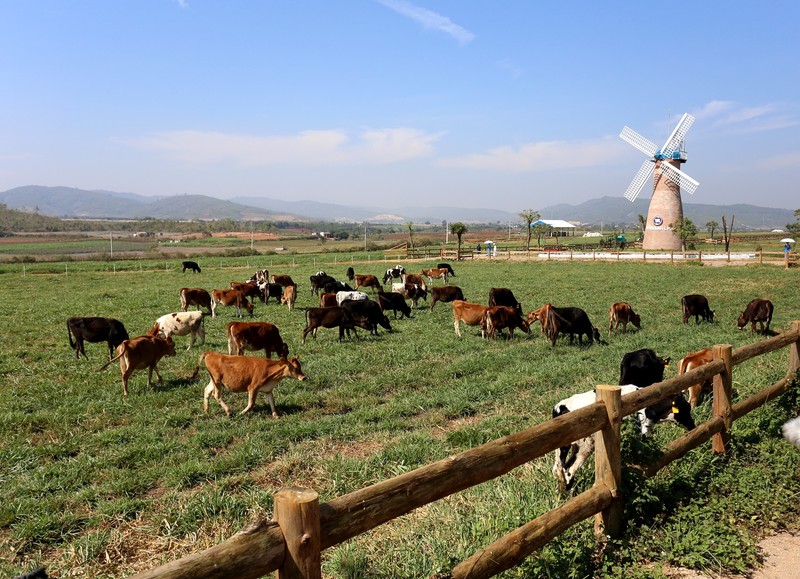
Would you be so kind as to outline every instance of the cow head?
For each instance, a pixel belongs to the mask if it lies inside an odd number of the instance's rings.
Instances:
[[[630,322],[638,329],[641,329],[641,318],[639,314],[633,313],[632,313],[630,318]]]
[[[300,361],[297,357],[290,359],[286,356],[281,356],[280,361],[285,364],[284,371],[285,376],[294,378],[300,381],[304,381],[306,377],[302,370]]]
[[[146,335],[155,337],[161,335],[159,323],[157,321],[152,328],[148,331]]]
[[[389,331],[393,331],[390,324],[389,318],[384,314],[378,321],[378,324],[383,327]]]
[[[739,316],[737,322],[737,326],[739,330],[745,329],[744,328],[748,322],[748,320],[746,316],[746,312],[742,312]]]
[[[674,422],[687,430],[693,430],[696,426],[691,414],[691,407],[681,392],[672,397],[665,399],[639,411],[638,416],[640,422],[641,434],[645,437],[649,437],[655,424],[659,422],[666,421]]]

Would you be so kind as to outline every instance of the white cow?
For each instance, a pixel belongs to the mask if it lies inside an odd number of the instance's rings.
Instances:
[[[177,336],[191,335],[190,342],[187,348],[188,351],[194,344],[196,335],[200,338],[200,345],[204,344],[205,340],[205,333],[203,320],[204,316],[203,312],[199,311],[191,311],[187,312],[175,312],[161,316],[156,321],[156,326],[150,331],[164,338],[167,338],[174,335]]]
[[[341,306],[343,301],[350,300],[355,301],[366,300],[370,298],[366,293],[358,291],[340,291],[336,293],[336,297],[337,305]]]

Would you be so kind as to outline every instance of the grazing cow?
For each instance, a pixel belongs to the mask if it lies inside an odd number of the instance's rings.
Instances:
[[[290,311],[293,309],[295,304],[297,293],[297,285],[290,285],[285,287],[284,286],[283,294],[280,301],[281,305],[287,305]]]
[[[351,300],[355,301],[360,300],[366,300],[370,298],[366,293],[358,291],[340,291],[336,293],[336,301],[338,306],[341,306],[343,301],[347,300]]]
[[[372,275],[367,275],[355,274],[354,279],[356,285],[354,289],[356,290],[360,287],[372,287],[376,291],[382,291],[383,287],[381,283],[376,276]]]
[[[264,269],[255,272],[247,281],[256,283],[260,288],[269,282],[269,274],[268,270]]]
[[[266,322],[234,322],[229,323],[226,328],[226,335],[228,343],[228,355],[243,355],[245,350],[255,351],[264,350],[266,358],[271,358],[271,353],[275,352],[278,357],[288,357],[288,346],[282,339],[276,325]]]
[[[383,277],[382,282],[383,284],[387,283],[390,279],[395,278],[401,278],[401,276],[407,272],[404,267],[398,264],[393,268],[387,269]]]
[[[632,323],[637,329],[641,329],[641,319],[639,315],[635,313],[630,304],[626,302],[617,302],[610,307],[609,314],[609,334],[613,331],[617,331],[620,324],[623,324],[623,331],[627,331],[627,323]]]
[[[431,287],[431,300],[430,309],[432,310],[436,302],[441,302],[448,303],[457,300],[465,300],[463,293],[460,287],[456,286],[440,286],[440,287]]]
[[[650,437],[654,424],[665,421],[672,421],[689,430],[695,429],[695,425],[686,402],[682,396],[678,395],[675,400],[665,399],[649,407],[639,410],[636,414],[640,432],[643,437]],[[575,480],[575,474],[588,457],[594,452],[595,444],[593,435],[574,442],[555,451],[555,459],[552,471],[562,492],[571,489]],[[593,404],[597,398],[596,391],[591,391],[574,395],[559,402],[554,407],[552,413],[553,419],[578,409]],[[623,396],[636,391],[640,388],[635,385],[621,385],[621,392]]]
[[[330,307],[338,305],[336,299],[336,293],[325,292],[325,293],[320,294],[319,303],[319,307]]]
[[[487,309],[481,322],[481,327],[488,337],[494,339],[496,332],[508,328],[510,337],[513,337],[514,328],[519,328],[524,332],[530,334],[530,329],[529,324],[522,317],[517,309],[507,306],[492,306]]]
[[[216,317],[216,308],[220,303],[225,306],[236,306],[237,317],[242,317],[242,308],[244,307],[252,318],[253,314],[253,304],[249,302],[246,296],[237,290],[226,290],[214,289],[211,293],[211,305],[212,317]]]
[[[289,359],[283,356],[277,361],[252,357],[226,355],[208,351],[201,355],[193,377],[196,378],[201,363],[204,363],[211,379],[204,392],[204,412],[208,413],[208,398],[213,395],[228,416],[230,416],[230,407],[222,400],[220,386],[225,386],[230,392],[248,392],[248,404],[240,414],[245,414],[253,408],[257,394],[262,391],[267,397],[273,417],[279,417],[274,402],[273,389],[283,378],[290,377],[302,382],[306,378],[302,370],[298,358]]]
[[[585,311],[579,308],[571,307],[560,308],[554,307],[547,308],[547,319],[545,323],[547,327],[547,335],[551,341],[551,345],[555,346],[556,341],[560,333],[569,334],[570,338],[570,343],[573,343],[574,335],[577,334],[579,339],[579,344],[583,345],[583,335],[586,334],[590,346],[594,340],[602,344],[599,331],[592,325],[588,316]]]
[[[127,385],[130,377],[136,370],[148,368],[147,387],[151,386],[152,373],[155,371],[158,381],[162,383],[162,378],[157,369],[157,364],[163,356],[176,356],[175,346],[172,338],[162,338],[158,336],[145,335],[123,341],[116,349],[117,355],[101,367],[99,371],[103,370],[116,360],[120,360],[120,367],[122,375],[123,393],[125,399],[128,395]]]
[[[392,291],[401,294],[406,299],[411,299],[414,307],[418,307],[418,300],[421,299],[427,301],[427,289],[424,287],[417,284],[403,283],[392,283]]]
[[[640,349],[635,351],[627,353],[623,356],[620,366],[620,375],[619,384],[633,384],[642,387],[648,386],[663,381],[664,371],[670,362],[670,358],[661,358],[651,349]]]
[[[374,335],[378,336],[378,324],[391,332],[392,330],[389,320],[377,302],[369,299],[365,300],[344,300],[341,305],[352,312],[354,317],[363,317],[367,319],[371,327],[370,332]]]
[[[488,303],[489,306],[500,306],[500,305],[512,307],[519,311],[522,315],[522,307],[513,294],[512,290],[505,288],[491,288],[489,292]]]
[[[382,311],[393,310],[394,312],[394,319],[397,319],[397,314],[398,310],[407,318],[411,318],[411,309],[406,302],[404,296],[399,293],[393,291],[391,292],[378,292],[377,297],[377,301]]]
[[[446,262],[441,263],[437,264],[437,268],[443,269],[447,269],[448,271],[448,275],[454,277],[456,276],[450,264]]]
[[[543,305],[539,308],[528,313],[526,320],[530,326],[536,321],[540,321],[541,331],[543,334],[547,335],[548,331],[547,322],[547,315],[550,308],[554,307],[553,305],[548,303]]]
[[[426,276],[431,284],[433,283],[433,279],[444,279],[446,285],[448,281],[449,272],[447,268],[434,268],[432,269],[424,269],[420,272],[422,276]]]
[[[334,281],[326,284],[325,283],[324,290],[325,293],[336,293],[340,291],[355,291],[349,284],[339,281]]]
[[[711,348],[705,348],[689,354],[683,357],[679,363],[678,374],[682,375],[690,371],[698,368],[713,361],[713,353]],[[710,378],[701,383],[693,384],[688,387],[689,397],[689,403],[691,408],[695,408],[699,403],[704,393],[709,393],[713,391],[713,378]]]
[[[125,340],[130,338],[124,326],[120,321],[113,318],[95,317],[71,317],[66,320],[70,346],[75,350],[75,356],[78,360],[81,354],[87,359],[84,348],[84,340],[91,343],[106,341],[109,349],[109,360],[113,357],[115,349]]]
[[[756,333],[756,323],[758,322],[760,326],[760,332],[764,334],[768,333],[773,313],[773,305],[771,301],[762,299],[754,299],[746,306],[745,310],[738,316],[737,326],[739,330],[743,329],[747,323],[751,323],[751,330]]]
[[[355,316],[350,310],[340,306],[335,307],[317,308],[309,308],[306,312],[307,326],[303,332],[303,344],[308,333],[311,333],[315,340],[318,327],[329,328],[339,327],[339,342],[343,340],[345,331],[353,330],[357,338],[358,336],[354,328],[357,326],[367,330],[371,330],[372,326],[366,318],[359,316]]]
[[[354,281],[355,273],[353,267],[348,267],[346,271],[346,278],[350,281]]]
[[[454,323],[455,333],[461,338],[460,327],[460,323],[463,322],[468,325],[473,326],[480,326],[488,307],[477,304],[471,303],[461,300],[456,300],[452,302],[454,318]],[[486,330],[484,326],[481,327],[481,336],[485,338]]]
[[[273,274],[270,278],[270,283],[277,284],[286,287],[292,285],[296,285],[292,278],[288,275]]]
[[[262,292],[262,299],[265,303],[269,303],[269,298],[275,298],[275,302],[279,302],[283,295],[283,286],[276,284],[271,283],[267,283],[261,286]]]
[[[319,290],[324,288],[327,284],[331,283],[336,282],[335,278],[322,272],[317,272],[317,274],[310,276],[311,288],[311,295],[319,295]]]
[[[205,343],[204,317],[204,313],[199,311],[193,311],[191,312],[177,312],[164,315],[157,319],[153,328],[153,335],[158,335],[163,338],[168,338],[172,336],[179,336],[190,335],[190,342],[186,349],[187,351],[194,345],[196,336],[199,336],[201,345]]]
[[[231,282],[230,285],[231,289],[241,291],[246,296],[252,299],[259,298],[264,304],[264,293],[256,282]]]
[[[181,310],[185,312],[190,305],[196,305],[198,308],[203,307],[207,308],[211,314],[211,296],[205,289],[199,288],[182,288],[180,291]]]
[[[705,296],[698,294],[684,295],[681,300],[683,319],[683,323],[687,324],[690,316],[695,316],[696,324],[699,323],[701,317],[706,322],[713,322],[714,311],[709,308],[708,300]]]
[[[417,285],[422,288],[426,290],[428,289],[423,276],[418,274],[403,274],[401,277],[402,282],[405,284],[412,284]]]
[[[191,261],[182,261],[182,273],[189,269],[196,273],[201,273],[201,269],[197,262]]]

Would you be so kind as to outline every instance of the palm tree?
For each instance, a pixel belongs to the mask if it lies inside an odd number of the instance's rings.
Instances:
[[[706,228],[709,232],[712,240],[714,239],[714,231],[718,229],[719,227],[719,223],[714,220],[710,220],[712,221],[709,221],[705,224]]]
[[[449,228],[450,233],[456,235],[458,240],[457,255],[457,260],[461,260],[461,254],[462,236],[469,230],[463,223],[459,222],[454,223],[450,223]]]
[[[518,215],[523,221],[526,225],[527,234],[526,245],[526,251],[529,251],[531,237],[532,235],[531,227],[532,223],[540,219],[540,213],[532,209],[527,209],[522,211]]]

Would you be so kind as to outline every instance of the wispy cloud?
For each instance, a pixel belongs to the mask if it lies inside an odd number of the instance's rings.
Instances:
[[[127,142],[141,148],[163,152],[182,161],[192,163],[233,163],[239,166],[299,165],[304,166],[339,165],[376,165],[393,163],[426,156],[432,154],[434,144],[443,134],[427,134],[417,129],[405,128],[364,130],[353,140],[344,131],[332,130],[312,130],[286,136],[252,136],[187,130],[161,133]]]
[[[188,0],[176,0],[177,4],[182,8],[187,8],[188,6]]]
[[[777,156],[759,161],[756,165],[757,169],[769,170],[792,169],[796,169],[800,164],[800,151],[796,151]]]
[[[514,63],[508,60],[502,60],[497,63],[498,67],[503,70],[507,71],[514,79],[522,77],[525,73],[525,69]]]
[[[424,8],[415,5],[405,0],[377,0],[382,4],[387,7],[402,15],[410,18],[420,24],[424,27],[430,29],[438,30],[447,34],[459,41],[460,43],[465,44],[471,41],[475,38],[475,34],[454,23],[448,18]]]
[[[756,106],[744,106],[731,101],[711,101],[693,114],[698,120],[707,121],[708,125],[714,130],[728,134],[751,134],[789,128],[800,124],[800,120],[795,113],[786,110],[783,106],[771,104]]]
[[[506,172],[536,172],[600,166],[617,159],[623,149],[616,139],[606,138],[579,142],[548,141],[529,143],[516,148],[508,146],[491,149],[485,152],[440,160],[439,164],[448,167],[468,168]]]

